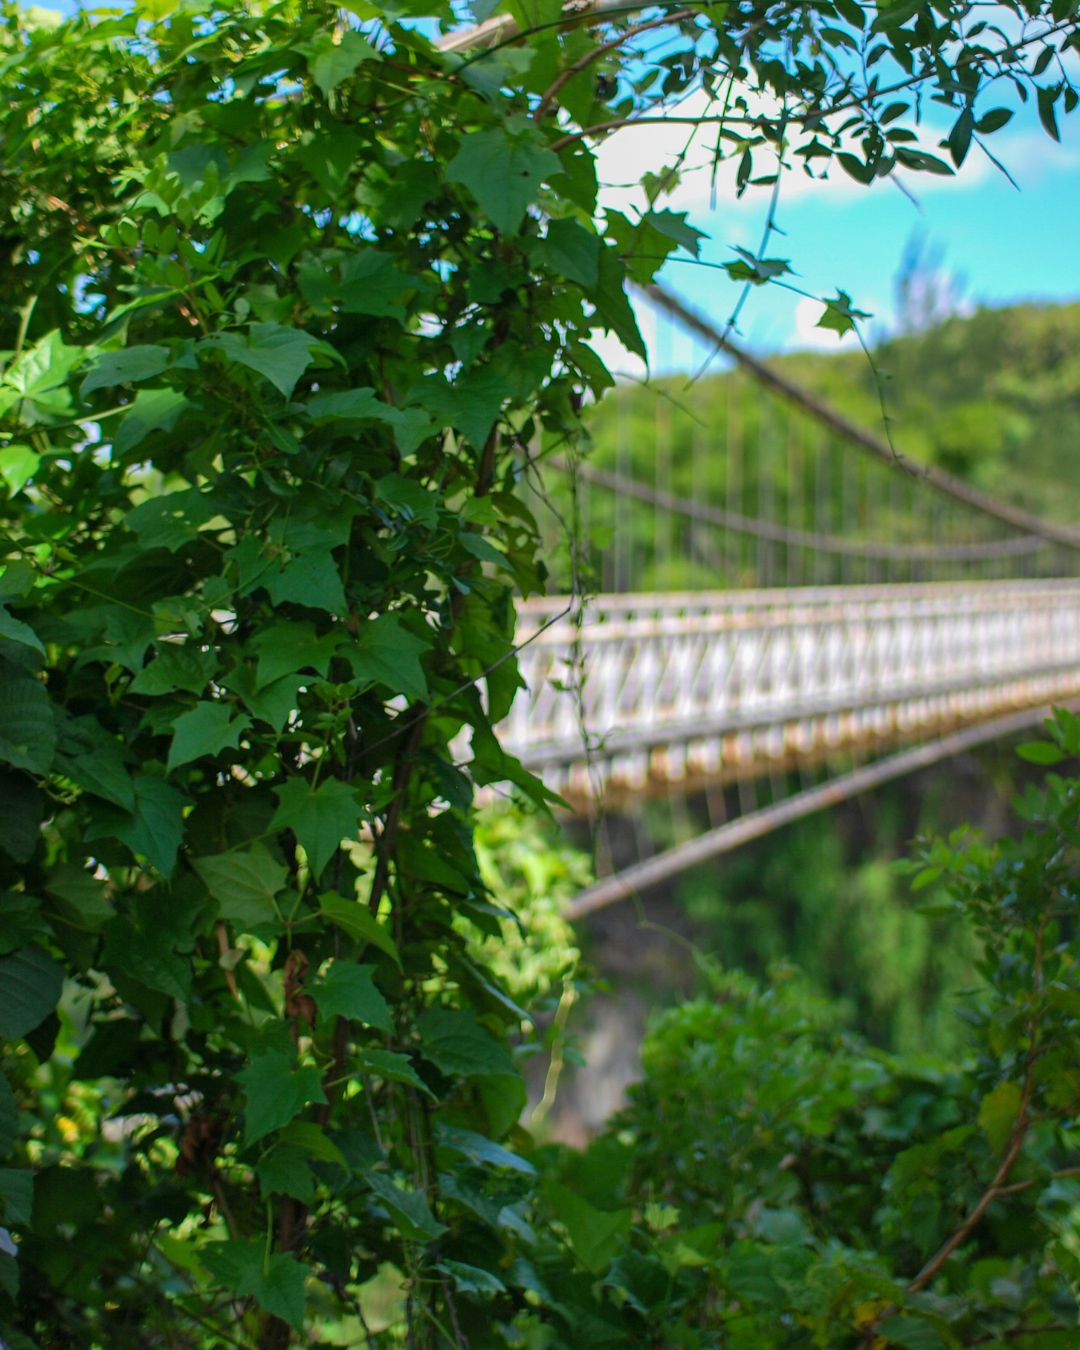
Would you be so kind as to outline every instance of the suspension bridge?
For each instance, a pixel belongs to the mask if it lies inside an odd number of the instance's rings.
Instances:
[[[741,373],[708,417],[697,416],[661,383],[649,418],[619,389],[600,410],[609,418],[596,453],[579,464],[552,456],[528,463],[522,475],[548,518],[550,566],[569,594],[522,603],[518,636],[523,689],[499,732],[503,743],[579,813],[593,812],[625,797],[771,779],[797,783],[794,793],[721,822],[704,835],[601,881],[574,902],[573,914],[585,914],[796,818],[987,740],[1013,734],[1080,696],[1080,531],[1039,518],[939,470],[919,466],[750,355],[667,292],[651,286],[645,298],[707,354],[725,348]]]

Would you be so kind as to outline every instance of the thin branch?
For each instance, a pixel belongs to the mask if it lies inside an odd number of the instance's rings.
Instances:
[[[694,376],[687,383],[687,389],[701,379],[717,356],[724,350],[731,335],[736,329],[739,316],[754,285],[753,280],[746,280],[721,336]],[[778,165],[760,242],[755,258],[759,262],[763,260],[771,236],[775,229],[783,171],[782,152],[778,152]],[[780,138],[781,142],[787,119],[786,108],[780,122]]]
[[[954,1251],[966,1241],[993,1201],[1011,1190],[1003,1184],[1023,1150],[1032,1121],[1030,1107],[1035,1085],[1034,1072],[1038,1057],[1039,1010],[1038,999],[1042,989],[1042,973],[1045,933],[1052,916],[1053,902],[1044,909],[1035,937],[1032,978],[1033,1007],[1027,1024],[1028,1047],[1024,1062],[1024,1073],[1020,1101],[1007,1147],[992,1180],[961,1223],[905,1287],[908,1293],[919,1293],[940,1271]],[[874,1344],[881,1321],[896,1311],[896,1304],[891,1304],[878,1314],[865,1329],[859,1350],[868,1350]]]
[[[1021,1099],[1008,1147],[989,1186],[961,1224],[909,1283],[907,1288],[910,1293],[918,1292],[932,1280],[953,1252],[963,1243],[1001,1191],[1002,1186],[1023,1149],[1030,1124],[1030,1106],[1034,1088],[1034,1071],[1037,1058],[1038,1026],[1038,1005],[1033,1008],[1028,1027],[1029,1046],[1026,1057]],[[1036,998],[1041,990],[1044,937],[1051,916],[1049,907],[1043,915],[1036,933],[1033,969],[1033,992]]]
[[[551,143],[547,148],[557,152],[581,139],[630,126],[649,125],[699,125],[733,123],[755,127],[770,123],[775,119],[761,116],[736,117],[720,114],[695,116],[681,115],[670,116],[634,115],[602,122],[574,132],[568,132]]]
[[[458,70],[531,37],[554,30],[567,30],[580,25],[601,23],[638,12],[645,7],[639,0],[632,0],[628,3],[608,3],[604,0],[583,0],[583,3],[567,3],[558,18],[521,29],[511,14],[496,15],[477,26],[457,30],[435,41],[437,49],[446,53],[456,53],[475,49],[472,55],[465,58]],[[666,4],[678,4],[681,0],[652,0],[651,7],[662,7]]]
[[[897,453],[887,444],[783,376],[724,335],[718,326],[688,306],[675,295],[654,282],[645,286],[635,287],[659,307],[675,317],[685,328],[713,343],[721,342],[728,353],[758,381],[777,392],[849,442],[893,468],[899,468],[944,495],[999,521],[1020,532],[1037,536],[1045,541],[1080,551],[1080,530],[1054,524],[986,493],[932,465],[919,464]]]
[[[543,118],[563,87],[573,78],[602,57],[643,32],[697,16],[698,10],[685,9],[633,25],[624,32],[598,45],[574,62],[559,74],[544,93],[532,115],[535,122]]]
[[[441,1281],[444,1300],[450,1320],[453,1333],[456,1350],[468,1350],[468,1342],[463,1335],[460,1327],[450,1283],[447,1277],[443,1274]]]
[[[1080,1178],[1080,1167],[1072,1167],[1055,1171],[1044,1177],[1034,1178],[1004,1186],[998,1188],[998,1195],[1001,1196],[1021,1193],[1036,1186],[1043,1185],[1056,1180],[1075,1178]]]

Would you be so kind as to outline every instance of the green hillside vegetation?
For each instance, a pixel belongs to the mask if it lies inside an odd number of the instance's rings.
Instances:
[[[1075,520],[1080,512],[1080,480],[1072,470],[1080,405],[1080,304],[985,309],[879,345],[870,361],[863,352],[799,353],[774,359],[776,369],[863,426],[884,436],[883,399],[895,447],[914,461],[936,465],[984,489],[1056,520]],[[786,404],[739,369],[704,377],[691,386],[682,374],[616,389],[590,414],[591,466],[630,477],[653,488],[754,518],[777,520],[798,529],[894,543],[940,540],[957,543],[1002,537],[996,526],[862,455],[801,412]],[[616,503],[610,491],[592,486],[582,499],[596,588],[637,589],[827,582],[946,579],[952,574],[822,557],[697,525],[686,529],[667,514],[637,502]],[[558,474],[547,479],[561,509],[570,506]],[[669,546],[684,531],[679,549]]]
[[[1080,481],[1075,470],[1080,402],[1080,302],[1066,305],[1023,305],[1001,309],[981,308],[968,317],[954,317],[927,332],[884,342],[874,354],[884,380],[894,439],[903,452],[961,476],[988,490],[1055,519],[1075,520],[1080,506]],[[799,354],[779,359],[777,367],[866,426],[880,425],[881,414],[874,374],[861,351],[834,355]]]

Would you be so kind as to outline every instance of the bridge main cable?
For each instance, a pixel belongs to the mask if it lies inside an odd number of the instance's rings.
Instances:
[[[841,413],[753,356],[727,334],[664,287],[656,283],[633,287],[651,302],[666,312],[682,326],[731,356],[755,378],[835,433],[894,470],[902,472],[922,481],[938,492],[1006,525],[1080,553],[1080,530],[1051,522],[984,492],[934,466],[918,464],[901,455],[885,441],[851,421]]]

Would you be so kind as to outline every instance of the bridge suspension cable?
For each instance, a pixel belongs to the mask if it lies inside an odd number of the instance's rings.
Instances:
[[[663,319],[654,339],[654,354],[663,368],[671,367],[672,334],[730,353],[738,369],[686,392],[679,377],[653,376],[639,390],[623,382],[596,411],[592,452],[582,461],[543,453],[530,463],[529,485],[552,510],[547,535],[555,585],[565,587],[582,574],[586,589],[602,593],[811,585],[949,582],[1076,575],[1080,570],[1080,528],[1049,520],[894,451],[892,446],[761,361],[670,292],[652,285],[638,292]],[[575,542],[567,547],[571,519]]]

